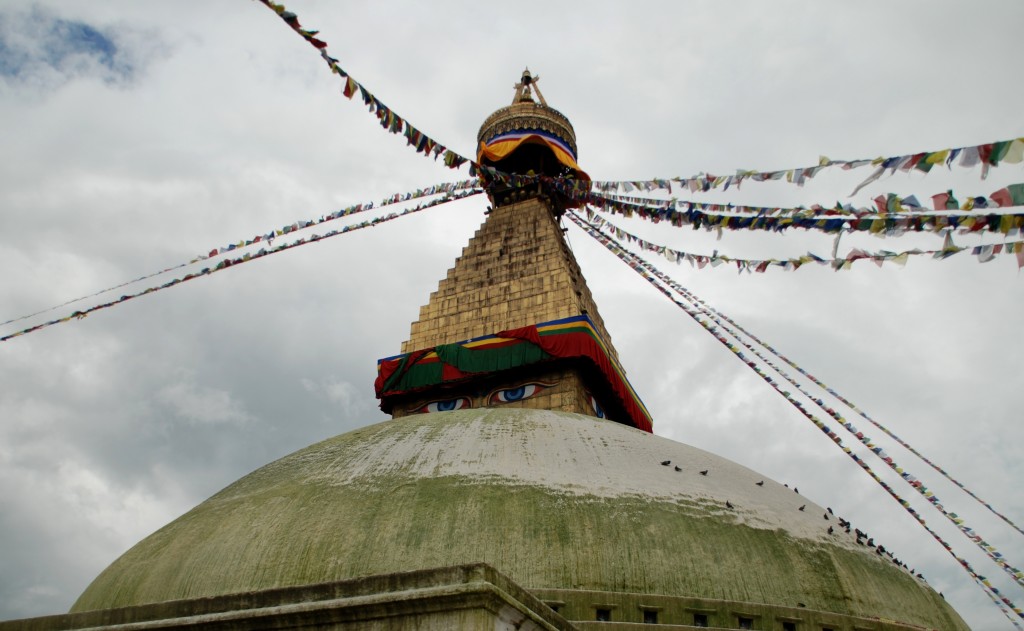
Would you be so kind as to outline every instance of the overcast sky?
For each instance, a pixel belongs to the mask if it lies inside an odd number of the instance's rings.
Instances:
[[[463,154],[472,154],[479,124],[509,101],[524,65],[538,75],[545,98],[575,124],[581,166],[599,181],[806,167],[822,156],[847,159],[902,155],[1024,136],[1018,62],[1024,6],[1017,2],[618,3],[338,2],[296,1],[288,6],[326,41],[342,66],[415,127]],[[94,576],[134,543],[241,476],[307,444],[386,418],[377,408],[372,386],[377,358],[397,354],[411,323],[484,216],[486,199],[477,197],[263,259],[0,344],[0,620],[64,612]],[[5,2],[0,8],[0,271],[0,321],[16,318],[189,260],[212,249],[353,204],[469,176],[418,155],[380,128],[358,100],[349,102],[316,52],[259,2]],[[867,411],[1016,522],[1024,522],[1021,410],[1024,284],[1012,255],[983,264],[966,252],[943,261],[913,256],[904,268],[861,261],[847,272],[818,267],[742,275],[727,266],[698,270],[652,257],[654,264]],[[851,520],[928,578],[975,629],[1011,628],[1007,621],[942,548],[811,424],[686,315],[574,226],[567,232],[631,381],[654,416],[656,433],[721,454],[789,485]],[[861,206],[888,192],[925,198],[951,187],[962,196],[987,194],[1024,178],[1022,165],[1002,165],[982,181],[979,169],[889,176],[848,197],[870,170],[824,172],[805,186],[747,183],[742,189],[690,198],[771,205],[848,202]],[[820,234],[704,233],[612,217],[623,228],[678,250],[750,258],[831,253],[834,237]],[[1021,537],[860,420],[847,415],[1018,567],[1024,566]],[[906,486],[898,489],[970,563],[1020,605],[1024,593]],[[895,238],[843,237],[838,250],[939,248],[942,237],[926,234]],[[171,275],[0,327],[0,335],[175,277]],[[953,235],[957,245],[998,243],[1001,236]]]

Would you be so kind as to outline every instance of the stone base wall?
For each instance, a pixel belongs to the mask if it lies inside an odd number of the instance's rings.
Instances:
[[[502,574],[484,564],[471,565],[375,576],[334,583],[270,590],[212,598],[174,601],[141,606],[0,622],[0,631],[69,631],[83,629],[118,631],[123,629],[244,631],[282,629],[348,631],[450,631],[456,629],[484,629],[496,631],[573,631],[572,625]]]
[[[801,607],[796,602],[792,607],[734,601],[614,592],[554,589],[533,589],[533,593],[582,631],[599,631],[613,628],[617,631],[638,631],[651,628],[650,623],[644,624],[645,614],[651,619],[655,619],[659,629],[692,629],[696,628],[727,629],[749,628],[754,630],[779,631],[790,628],[800,631],[820,631],[825,628],[834,631],[923,631],[924,627],[888,619],[851,616]],[[964,629],[955,620],[945,629]],[[598,621],[599,610],[608,620]]]

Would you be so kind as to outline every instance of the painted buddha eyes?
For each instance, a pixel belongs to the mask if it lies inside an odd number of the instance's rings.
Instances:
[[[592,394],[587,393],[590,404],[594,412],[597,417],[602,419],[606,418],[606,414],[602,406],[598,402],[596,398]]]
[[[499,403],[506,403],[524,400],[532,397],[545,389],[545,385],[531,383],[512,388],[501,389],[497,390],[490,395],[488,402],[492,404]]]
[[[471,404],[470,399],[465,397],[461,397],[453,399],[437,401],[429,403],[420,408],[416,413],[429,413],[451,411],[470,408]]]
[[[549,384],[535,383],[530,383],[515,387],[497,389],[487,396],[486,401],[488,405],[495,404],[511,403],[531,398],[550,386]],[[419,414],[452,411],[473,408],[473,400],[469,397],[458,397],[450,399],[434,401],[417,408],[413,413]]]

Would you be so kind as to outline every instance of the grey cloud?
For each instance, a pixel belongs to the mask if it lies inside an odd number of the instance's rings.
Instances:
[[[240,476],[309,443],[385,418],[371,392],[377,358],[397,353],[412,320],[483,218],[485,202],[479,197],[257,261],[0,344],[0,619],[62,611],[118,553]],[[504,7],[464,3],[396,5],[399,23],[377,5],[295,2],[304,24],[319,29],[344,67],[419,128],[468,154],[482,118],[511,99],[511,85],[525,64],[541,76],[545,97],[577,127],[583,166],[598,179],[669,177],[742,168],[786,168],[816,162],[819,155],[854,158],[983,142],[1014,135],[1021,88],[1012,81],[1017,4],[871,3],[844,5],[679,3],[526,5],[513,16]],[[101,49],[73,53],[89,60],[90,80],[72,80],[39,60],[34,80],[5,78],[0,107],[14,156],[0,172],[0,321],[182,262],[220,246],[359,202],[463,177],[407,150],[403,139],[385,134],[357,100],[350,103],[314,51],[258,3],[41,2],[41,15],[96,29],[135,70],[132,81],[108,82]],[[752,275],[651,261],[845,395],[1013,516],[1021,516],[1018,395],[1024,386],[1016,328],[1022,300],[1012,256],[984,264],[961,254],[946,261],[914,259],[903,269],[860,262],[848,273],[816,268]],[[738,461],[848,516],[915,564],[978,629],[1008,625],[949,557],[827,439],[685,315],[579,231],[567,233],[634,386],[655,415],[655,431]],[[813,234],[712,234],[614,218],[625,227],[677,249],[756,256],[828,253],[834,239]],[[700,200],[790,204],[845,201],[861,173],[821,174],[807,186],[749,185]],[[985,181],[944,172],[878,181],[853,202],[889,191],[924,196],[949,187],[980,194],[1021,178],[1020,166],[1003,166]],[[929,475],[928,484],[1011,558],[1021,559],[1024,548],[1000,526]],[[843,238],[842,245],[897,249],[936,244],[933,234],[886,240]],[[956,85],[1002,86],[980,98],[959,98]],[[31,81],[55,78],[61,87],[41,97]],[[1015,588],[994,569],[985,573],[1010,594]],[[924,479],[927,468],[901,454],[907,468]],[[3,42],[14,41],[7,11]],[[867,44],[867,32],[891,44]]]

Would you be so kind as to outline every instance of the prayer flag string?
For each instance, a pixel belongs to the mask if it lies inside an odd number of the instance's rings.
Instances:
[[[998,254],[1015,254],[1019,269],[1024,265],[1024,240],[978,246],[971,248],[957,246],[951,242],[940,249],[927,250],[915,249],[898,252],[884,250],[870,252],[857,248],[852,249],[846,256],[826,259],[809,252],[801,257],[782,259],[744,259],[721,254],[716,251],[710,255],[690,253],[648,241],[618,227],[597,214],[588,213],[588,219],[599,227],[611,232],[619,240],[634,243],[640,248],[663,256],[669,261],[679,263],[688,262],[697,269],[703,269],[710,265],[716,267],[724,263],[735,264],[740,273],[744,271],[762,273],[774,266],[791,272],[808,263],[831,266],[834,270],[850,270],[854,261],[870,260],[880,267],[885,261],[905,265],[909,257],[928,255],[935,259],[944,259],[969,249],[982,263],[990,261]]]
[[[962,490],[1018,532],[1024,534],[1020,527],[949,474],[887,428],[875,421],[857,406],[770,346],[723,314],[707,306],[710,311],[731,324],[738,330],[816,384],[894,440]],[[897,468],[902,478],[913,484],[917,481],[915,477]],[[951,512],[950,516],[958,524],[962,523],[958,515]],[[674,290],[687,291],[672,280]],[[802,392],[821,406],[821,399],[815,399],[807,393]],[[786,374],[769,362],[764,360],[781,374]],[[830,408],[825,407],[826,412],[833,416],[834,411]],[[696,301],[705,304],[698,297],[690,296]],[[1017,571],[1014,578],[1021,579],[1021,575]],[[934,504],[938,498],[929,498]],[[845,423],[844,419],[836,418],[839,420]],[[857,436],[861,437],[858,431]]]
[[[744,341],[737,332],[719,319],[720,312],[711,308],[684,287],[645,261],[639,259],[646,270],[687,300],[706,316],[764,363],[836,421],[894,471],[931,504],[994,562],[1010,575],[1018,584],[1024,587],[1024,573],[1012,566],[996,548],[965,524],[963,518],[946,510],[940,499],[917,478],[899,466],[893,458],[886,453],[868,437],[820,399],[815,397],[805,390],[784,370],[762,354],[752,345]],[[758,368],[744,357],[731,343],[726,342],[726,346],[735,353],[757,372]],[[790,401],[802,411],[802,404],[791,399]],[[774,355],[778,356],[766,346],[756,342]]]
[[[648,270],[649,264],[627,251],[612,238],[601,232],[574,213],[570,212],[566,215],[578,226],[664,294],[690,317],[740,358],[774,389],[796,407],[798,411],[812,422],[834,442],[849,457],[906,510],[968,573],[992,598],[994,603],[1000,601],[1020,618],[1024,619],[1024,612],[1005,596],[983,576],[977,574],[968,561],[957,555],[945,540],[927,525],[922,516],[887,483],[861,458],[842,442],[841,438],[822,421],[812,414],[787,391],[783,391],[778,383],[758,368],[754,362],[743,357],[741,352],[735,347],[696,309],[681,301]],[[1000,610],[1007,613],[1001,605]]]
[[[647,197],[594,193],[595,197],[610,201],[643,206],[655,213],[663,209],[671,210],[679,209],[684,211],[694,209],[702,210],[714,214],[739,214],[781,216],[792,216],[804,218],[833,217],[898,216],[936,211],[970,211],[979,209],[1000,208],[1015,206],[1024,206],[1024,184],[1018,183],[1006,186],[987,196],[967,196],[961,204],[952,190],[930,196],[932,208],[925,207],[914,195],[901,197],[893,193],[875,196],[873,207],[856,207],[848,203],[837,202],[831,206],[816,204],[810,206],[784,207],[702,202],[672,198],[667,200]]]
[[[879,213],[861,216],[819,216],[783,215],[732,215],[723,211],[726,205],[683,202],[686,206],[682,209],[625,202],[591,193],[583,192],[582,199],[596,208],[627,217],[638,216],[656,223],[665,221],[677,227],[690,226],[694,229],[717,230],[725,229],[736,230],[742,229],[781,232],[791,228],[821,231],[830,234],[851,231],[898,236],[908,231],[920,232],[924,231],[937,232],[948,229],[970,232],[988,231],[1009,235],[1018,233],[1024,225],[1024,212],[969,214]],[[720,207],[714,211],[703,210],[702,206]],[[1024,203],[1024,188],[1022,186],[1020,203]],[[1012,199],[1006,203],[1015,205]]]
[[[896,156],[854,160],[834,160],[821,156],[817,165],[773,171],[739,170],[733,175],[715,175],[703,172],[690,177],[659,178],[639,181],[594,181],[594,187],[605,192],[642,190],[648,192],[659,189],[671,192],[673,184],[679,189],[695,192],[706,192],[719,188],[726,190],[733,185],[739,188],[743,182],[784,181],[802,186],[822,170],[837,167],[848,170],[870,165],[876,167],[875,171],[856,187],[851,196],[869,183],[878,179],[888,171],[892,174],[898,171],[905,173],[914,172],[928,173],[935,166],[944,164],[951,169],[954,165],[963,168],[972,168],[980,164],[982,168],[982,179],[986,178],[990,167],[996,167],[1003,163],[1018,164],[1024,161],[1024,138],[1015,138],[985,144]]]
[[[856,160],[833,160],[821,156],[817,165],[776,171],[738,170],[735,175],[719,176],[703,173],[687,178],[654,179],[642,181],[605,181],[592,183],[600,191],[613,192],[621,188],[627,192],[638,189],[649,192],[656,189],[671,191],[673,182],[679,188],[695,192],[706,192],[716,188],[727,190],[731,186],[739,187],[744,181],[787,181],[801,186],[823,169],[837,167],[848,170],[868,165],[877,166],[876,171],[855,189],[854,194],[867,184],[880,178],[887,169],[890,173],[915,171],[926,173],[939,164],[969,168],[982,164],[982,179],[987,176],[989,168],[1003,163],[1018,164],[1024,160],[1024,138],[1015,138],[985,144],[896,156]],[[492,168],[487,168],[448,148],[422,132],[388,107],[364,85],[356,80],[340,66],[338,60],[328,53],[327,44],[316,31],[302,27],[296,14],[274,0],[258,0],[271,9],[294,31],[315,48],[334,74],[342,80],[342,94],[350,100],[358,93],[370,112],[375,115],[382,127],[392,134],[402,134],[417,153],[441,159],[448,168],[458,168],[467,163],[471,165],[471,174],[480,170],[493,174],[500,173]],[[561,187],[573,190],[590,189],[592,182],[560,177]]]
[[[394,194],[385,198],[376,205],[372,202],[356,204],[312,220],[301,220],[253,237],[249,239],[243,239],[219,248],[213,248],[206,254],[201,254],[188,261],[107,288],[90,294],[78,297],[48,308],[2,322],[2,326],[43,314],[81,301],[167,273],[228,252],[260,242],[272,242],[274,238],[329,221],[390,205],[428,196],[476,188],[479,183],[476,178],[452,183],[443,183],[401,194]]]
[[[556,179],[557,188],[565,192],[591,191],[592,185],[603,192],[615,192],[621,186],[625,191],[665,189],[671,193],[673,181],[680,188],[694,192],[711,190],[720,187],[726,190],[733,185],[739,187],[744,180],[759,181],[784,180],[802,185],[822,169],[837,166],[847,170],[870,164],[877,166],[876,172],[857,188],[877,179],[887,170],[908,172],[914,170],[926,173],[935,165],[945,163],[949,168],[955,163],[961,167],[972,167],[981,163],[983,179],[990,168],[1004,162],[1016,164],[1024,160],[1024,137],[979,145],[869,160],[831,160],[822,156],[816,166],[765,172],[742,170],[731,176],[715,176],[703,173],[687,178],[656,179],[630,182],[592,182],[566,178]],[[338,60],[328,53],[326,42],[318,36],[320,32],[302,27],[296,14],[273,0],[258,0],[275,12],[284,22],[318,51],[333,73],[343,80],[342,93],[351,100],[358,91],[369,112],[375,114],[382,127],[393,134],[403,134],[409,146],[426,156],[441,157],[448,168],[458,168],[468,162],[471,167],[471,174],[483,172],[489,176],[511,181],[535,181],[535,177],[501,173],[491,167],[486,167],[449,149],[413,126],[387,106],[361,83],[357,81],[339,65]],[[1024,204],[1024,185],[1000,190],[990,198],[969,198],[965,205],[974,204],[979,208]],[[1010,228],[1020,228],[1024,222],[1018,217],[994,226],[990,215],[984,220],[969,219],[964,225],[974,230],[1000,229],[1005,235]],[[877,219],[854,229],[873,231],[941,229],[940,223],[920,225],[894,226]],[[937,209],[950,209],[955,200],[951,193],[932,196]],[[912,198],[900,200],[889,195],[885,205],[907,204]],[[842,229],[843,223],[838,223],[831,232]],[[769,229],[783,229],[790,226],[784,224]],[[711,223],[728,224],[730,220]]]
[[[962,490],[1019,533],[1024,534],[1024,530],[977,495],[943,469],[922,454],[887,428],[876,421],[850,401],[806,371],[787,357],[744,328],[724,314],[707,305],[697,296],[689,294],[688,298],[692,303],[701,305],[702,309],[707,311],[709,316],[723,319],[744,335],[752,340],[844,404],[874,426],[880,430]],[[588,213],[588,218],[595,227],[613,232],[619,240],[634,241],[643,249],[665,255],[668,260],[678,260],[684,253],[679,252],[677,257],[668,253],[673,251],[661,246],[656,246],[620,229],[595,213]],[[982,262],[986,261],[978,251],[1002,245],[1014,246],[1015,251],[1019,251],[1023,241],[992,246],[974,246],[973,253],[978,255]],[[679,293],[689,291],[667,276],[662,280]],[[899,471],[903,478],[912,481],[917,479],[908,476]],[[848,259],[834,259],[833,266],[840,262]],[[820,405],[820,400],[806,395]],[[834,413],[830,408],[824,408],[827,413]],[[729,261],[728,257],[721,256],[722,260]],[[785,374],[773,365],[779,374]],[[953,512],[954,519],[959,517]]]
[[[450,168],[456,169],[470,160],[451,150],[429,137],[390,109],[362,84],[357,81],[341,68],[337,59],[328,54],[326,42],[318,37],[319,31],[306,29],[301,26],[295,13],[287,10],[283,4],[267,0],[258,0],[272,10],[291,28],[317,50],[334,74],[338,75],[342,82],[342,94],[351,100],[357,91],[371,114],[375,114],[381,126],[392,134],[403,134],[409,145],[414,147],[417,153],[422,153],[426,156],[441,157],[444,164]]]
[[[855,188],[851,196],[869,183],[879,179],[887,170],[892,174],[898,171],[907,173],[914,171],[928,173],[935,165],[945,163],[951,170],[954,165],[967,169],[982,164],[982,179],[986,177],[990,167],[1004,163],[1018,164],[1024,161],[1024,137],[978,145],[869,160],[832,160],[823,157],[816,166],[776,171],[757,171],[739,170],[735,175],[719,176],[703,173],[691,177],[658,178],[636,181],[583,181],[566,178],[550,178],[505,174],[481,165],[472,166],[511,185],[527,184],[538,180],[551,181],[565,194],[595,191],[608,193],[641,191],[647,193],[662,191],[672,194],[674,184],[676,191],[707,192],[720,188],[727,191],[730,186],[738,187],[745,181],[786,181],[802,186],[822,169],[839,166],[845,171],[867,165],[877,166],[876,171]],[[1024,203],[1024,189],[1018,186],[1001,189],[988,198],[969,198],[961,205],[950,192],[932,195],[935,210],[970,210],[976,202],[980,207],[1008,206],[1016,196],[1015,206]],[[886,196],[884,205],[889,206],[900,199],[894,196]],[[912,196],[901,200],[906,206],[908,201],[923,208]],[[876,204],[882,203],[876,198]]]
[[[443,183],[401,194],[394,194],[385,198],[375,205],[371,202],[356,204],[315,219],[300,220],[262,234],[218,248],[214,248],[207,255],[199,255],[189,263],[193,263],[263,241],[271,241],[275,238],[306,228],[352,215],[399,203],[441,194],[448,195],[456,191],[471,190],[481,191],[478,180],[474,178],[452,183]]]
[[[206,267],[196,273],[190,273],[158,286],[151,287],[133,294],[122,295],[119,299],[74,312],[67,316],[46,322],[0,337],[0,343],[29,333],[74,319],[82,319],[92,312],[117,305],[137,297],[172,287],[188,281],[290,249],[357,230],[370,227],[429,208],[475,195],[480,194],[483,190],[470,190],[446,195],[404,210],[354,224],[347,225],[340,229],[333,229],[322,235],[317,235],[269,248],[262,248],[254,254],[247,253],[242,256],[231,259],[224,258],[214,267]]]

